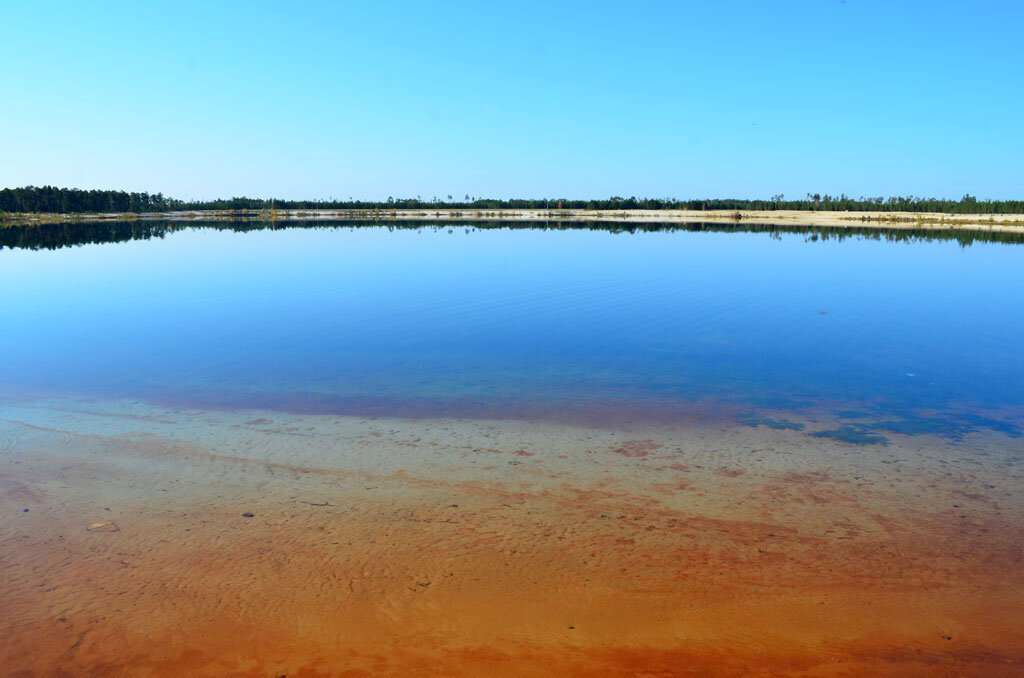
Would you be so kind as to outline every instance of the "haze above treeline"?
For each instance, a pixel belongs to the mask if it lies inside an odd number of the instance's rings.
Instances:
[[[198,201],[183,201],[165,195],[111,190],[90,190],[28,186],[0,189],[0,213],[87,213],[120,212],[145,213],[173,211],[232,210],[302,210],[325,209],[339,210],[442,209],[571,209],[594,210],[756,210],[929,212],[959,214],[1009,214],[1024,213],[1024,200],[980,200],[968,194],[957,200],[914,196],[858,197],[813,193],[794,200],[780,194],[765,199],[721,198],[701,198],[697,199],[614,197],[588,200],[553,198],[497,199],[466,196],[459,198],[448,195],[439,197],[389,198],[383,201],[345,200],[286,200],[239,197]]]

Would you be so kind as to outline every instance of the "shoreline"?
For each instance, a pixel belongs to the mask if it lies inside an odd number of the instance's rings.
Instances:
[[[0,225],[20,225],[133,221],[184,222],[207,221],[292,221],[296,220],[349,221],[487,221],[653,223],[676,224],[715,223],[750,223],[791,227],[868,228],[883,230],[924,230],[978,232],[991,231],[1024,234],[1024,214],[957,214],[914,212],[859,212],[772,210],[763,211],[751,210],[542,210],[538,209],[512,210],[443,209],[429,210],[343,210],[215,210],[136,213],[71,213],[39,214],[9,213],[3,216]]]
[[[1021,610],[1019,443],[987,433],[964,445],[906,436],[869,456],[833,440],[807,440],[796,431],[743,426],[646,426],[608,431],[547,423],[285,415],[260,409],[234,412],[186,411],[139,403],[47,400],[10,405],[0,424],[0,453],[8,465],[0,486],[0,525],[8,551],[0,597],[11,619],[0,660],[25,675],[82,674],[170,676],[189,675],[561,675],[574,676],[696,673],[737,677],[767,666],[773,675],[834,675],[837,663],[853,673],[925,676],[952,665],[964,676],[1008,675],[1022,667],[1022,634],[1011,622]]]

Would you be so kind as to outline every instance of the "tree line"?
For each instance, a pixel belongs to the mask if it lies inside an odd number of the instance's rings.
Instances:
[[[425,198],[389,198],[385,201],[342,200],[286,200],[239,197],[202,201],[184,201],[157,194],[104,190],[86,190],[62,188],[28,186],[0,189],[0,212],[23,213],[148,212],[219,210],[302,210],[325,209],[339,210],[444,209],[506,210],[527,209],[636,210],[763,210],[931,212],[955,214],[1005,214],[1024,213],[1024,200],[980,200],[968,194],[957,200],[912,196],[873,197],[820,194],[809,194],[799,199],[786,199],[782,193],[767,199],[737,199],[727,198],[680,200],[675,198],[625,198],[617,196],[606,199],[579,200],[561,199],[495,199],[466,197],[460,200],[450,196]]]

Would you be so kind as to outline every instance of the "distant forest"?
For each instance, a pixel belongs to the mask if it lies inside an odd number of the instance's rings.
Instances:
[[[395,199],[377,202],[356,200],[301,201],[237,197],[229,199],[188,202],[157,194],[104,190],[86,190],[29,186],[0,190],[0,212],[23,213],[146,212],[218,210],[311,210],[315,209],[360,210],[421,209],[425,210],[454,209],[498,210],[503,209],[663,210],[761,210],[930,212],[956,214],[1001,214],[1024,213],[1024,200],[978,200],[969,194],[958,200],[906,196],[853,198],[845,195],[807,194],[804,198],[791,200],[780,194],[767,199],[704,199],[688,200],[623,197],[591,200],[547,199],[518,199],[502,200],[466,197],[461,201],[448,196],[426,200],[420,197]]]

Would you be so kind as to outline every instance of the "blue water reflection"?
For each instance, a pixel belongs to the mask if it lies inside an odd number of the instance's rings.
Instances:
[[[411,402],[449,414],[529,405],[537,410],[634,404],[639,410],[703,399],[765,407],[799,407],[828,401],[877,415],[911,410],[976,418],[978,409],[1012,412],[1024,406],[1024,247],[1013,244],[937,242],[894,243],[869,239],[810,241],[798,233],[771,238],[762,233],[611,233],[599,231],[479,230],[455,226],[437,229],[337,228],[253,231],[183,230],[163,239],[86,246],[50,251],[1,250],[0,385],[8,394],[99,394],[135,398],[168,398],[199,405],[247,404],[343,411],[370,402],[383,414],[392,403]]]

